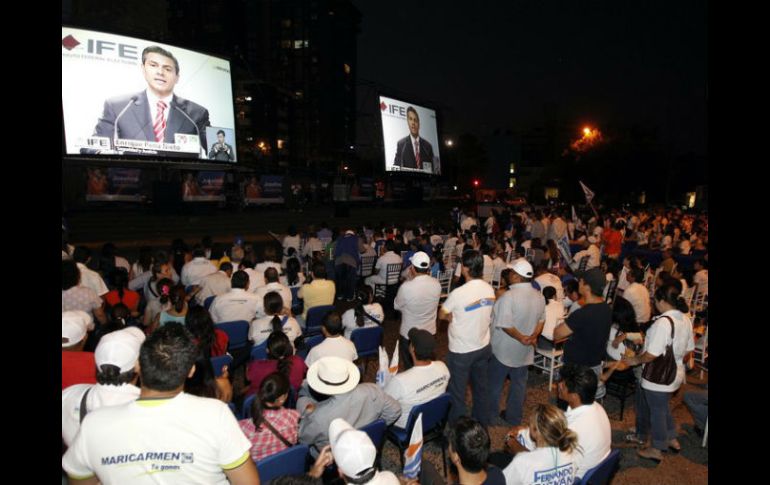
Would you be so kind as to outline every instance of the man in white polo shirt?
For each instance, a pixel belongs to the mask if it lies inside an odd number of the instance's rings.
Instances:
[[[193,259],[183,266],[181,274],[181,283],[186,287],[199,285],[201,281],[204,277],[217,271],[217,267],[205,257],[205,251],[202,246],[198,245],[193,249]]]
[[[243,320],[250,322],[254,319],[258,311],[262,306],[262,299],[257,295],[248,291],[250,284],[249,276],[244,270],[239,270],[232,274],[230,291],[215,298],[209,309],[210,314],[214,323],[229,322]]]
[[[509,424],[516,425],[521,423],[527,383],[528,367],[534,360],[534,345],[543,328],[545,320],[545,301],[541,293],[531,285],[533,270],[531,265],[525,258],[518,258],[510,266],[513,271],[510,288],[494,305],[492,331],[492,356],[489,367],[489,389],[492,402],[490,412],[492,419],[498,412],[498,402],[506,376],[510,377],[510,386],[503,417]]]
[[[472,387],[473,408],[472,417],[485,425],[491,424],[491,416],[489,416],[488,365],[491,356],[490,335],[490,327],[492,308],[495,302],[495,292],[492,286],[482,280],[484,262],[480,252],[473,250],[463,253],[462,270],[466,283],[452,291],[439,310],[439,319],[449,321],[448,333],[449,349],[446,360],[451,375],[448,390],[452,397],[449,421],[453,422],[461,416],[468,415],[465,403],[465,392],[469,379]]]
[[[400,361],[404,363],[405,370],[411,369],[413,363],[409,351],[409,331],[413,328],[424,329],[432,335],[436,335],[436,321],[438,305],[441,293],[441,286],[437,279],[433,278],[430,274],[430,257],[425,253],[421,251],[414,254],[410,259],[411,264],[408,269],[410,276],[400,287],[394,301],[394,308],[402,312],[399,341]]]
[[[450,374],[446,365],[440,361],[433,360],[433,353],[436,344],[434,336],[424,329],[412,328],[409,332],[409,337],[408,351],[413,360],[414,365],[411,369],[397,374],[389,381],[383,391],[398,401],[401,406],[401,415],[395,426],[402,428],[406,428],[410,412],[414,406],[427,402],[437,397],[445,392],[449,381]]]

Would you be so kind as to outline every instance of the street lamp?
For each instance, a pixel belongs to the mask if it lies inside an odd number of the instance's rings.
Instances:
[[[448,139],[447,141],[446,139],[446,144],[448,147],[452,147],[454,143],[452,139]]]
[[[590,136],[591,134],[591,129],[589,127],[585,127],[583,130],[584,135],[586,136]]]

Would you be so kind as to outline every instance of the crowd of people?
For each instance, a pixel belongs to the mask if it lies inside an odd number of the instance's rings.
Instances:
[[[636,379],[636,426],[625,439],[639,445],[638,456],[661,462],[666,451],[681,449],[670,407],[671,396],[681,387],[708,320],[708,215],[668,211],[609,210],[567,217],[567,210],[547,209],[493,212],[485,218],[455,209],[444,224],[374,224],[370,227],[329,228],[326,222],[300,231],[293,226],[262,249],[237,237],[227,246],[206,237],[192,247],[177,239],[166,249],[143,248],[131,263],[110,243],[95,257],[91,249],[62,242],[62,410],[63,468],[72,479],[108,483],[141,483],[149,474],[165,482],[259,483],[255,463],[296,444],[307,444],[315,462],[305,480],[327,480],[332,461],[345,483],[397,483],[394,473],[377,469],[370,439],[356,430],[379,419],[396,428],[406,428],[412,408],[448,392],[451,398],[447,430],[450,457],[460,483],[520,484],[571,483],[607,458],[611,449],[610,422],[601,403],[608,381],[624,373]],[[400,371],[385,382],[365,382],[352,334],[360,329],[386,325],[386,320],[397,322]],[[553,402],[539,403],[525,421],[524,410],[530,368],[540,350],[564,351]],[[234,386],[235,368],[216,370],[211,360],[228,354],[230,338],[221,323],[246,320],[250,346],[265,346],[266,359],[246,359],[243,386]],[[322,318],[319,343],[309,344],[317,328],[308,326],[310,308],[334,305]],[[661,384],[653,370],[671,352],[676,366],[672,381]],[[492,453],[489,426],[510,427],[503,449]],[[696,410],[696,423],[703,428],[707,395],[691,394],[686,399]],[[449,349],[443,361],[436,359],[437,333],[446,331]],[[425,461],[420,481],[440,483],[443,479]],[[230,409],[249,406],[240,422]],[[507,397],[501,399],[506,378],[510,380]]]

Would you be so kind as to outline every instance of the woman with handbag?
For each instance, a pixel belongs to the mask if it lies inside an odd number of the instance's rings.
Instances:
[[[641,425],[637,430],[640,439],[646,441],[651,433],[652,445],[638,450],[638,456],[662,462],[662,451],[669,449],[677,452],[682,448],[676,437],[676,427],[671,413],[670,404],[671,395],[683,384],[685,377],[684,357],[694,350],[692,323],[687,315],[688,307],[676,285],[667,282],[656,289],[654,296],[655,305],[661,315],[653,322],[646,335],[643,354],[623,360],[630,366],[644,364],[641,385],[647,405],[635,410],[642,415],[637,421]]]

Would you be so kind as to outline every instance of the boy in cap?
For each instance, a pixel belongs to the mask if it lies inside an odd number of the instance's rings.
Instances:
[[[375,465],[377,450],[370,438],[365,432],[355,429],[343,419],[337,418],[330,423],[328,431],[332,454],[341,478],[348,484],[363,485],[400,485],[398,477],[392,471],[378,471]]]
[[[129,327],[105,335],[100,341],[94,353],[97,371],[96,375],[97,385],[81,384],[70,386],[62,392],[62,436],[65,444],[69,446],[80,428],[80,424],[87,413],[101,407],[117,405],[136,400],[139,396],[140,390],[135,384],[138,378],[137,365],[140,348],[145,339],[145,334],[136,327]]]
[[[408,353],[415,365],[411,368],[396,375],[390,380],[383,391],[398,401],[401,407],[401,415],[394,425],[405,429],[412,407],[427,402],[446,392],[450,376],[448,368],[443,362],[433,360],[433,354],[436,344],[434,335],[425,330],[413,328],[409,331]]]
[[[62,390],[72,385],[81,383],[96,384],[94,353],[83,351],[89,331],[94,329],[93,319],[88,313],[79,310],[67,311],[62,313]]]

